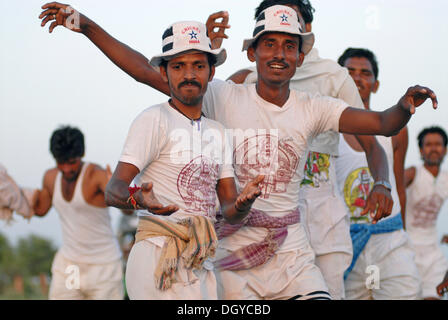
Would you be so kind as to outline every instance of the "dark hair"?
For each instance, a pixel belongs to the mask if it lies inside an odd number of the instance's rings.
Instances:
[[[207,57],[210,68],[216,64],[217,62],[217,58],[216,56],[209,53],[205,53],[207,54]],[[163,59],[162,60],[160,64],[160,67],[164,67],[166,69],[169,60]]]
[[[448,141],[447,133],[441,128],[437,126],[432,126],[434,127],[425,128],[418,136],[418,142],[420,149],[423,148],[424,139],[426,135],[432,133],[436,133],[440,135],[443,139],[444,143],[444,146],[447,147]]]
[[[349,48],[345,50],[345,51],[342,55],[338,60],[338,63],[342,66],[344,66],[346,61],[347,60],[354,57],[361,57],[365,58],[369,60],[372,66],[374,75],[376,80],[377,80],[379,75],[379,71],[377,59],[374,53],[371,51],[367,49],[359,48]]]
[[[295,5],[298,7],[301,14],[306,24],[307,23],[312,23],[314,18],[313,14],[315,10],[312,6],[308,0],[264,0],[256,9],[255,20],[261,12],[272,6],[277,5]]]
[[[71,159],[84,156],[85,149],[84,140],[84,135],[79,129],[67,126],[63,126],[54,131],[50,139],[50,150],[54,158],[59,162],[65,162]]]

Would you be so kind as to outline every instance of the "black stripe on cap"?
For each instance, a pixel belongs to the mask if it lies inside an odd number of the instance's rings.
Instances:
[[[173,49],[173,42],[172,42],[170,43],[169,43],[162,47],[164,48],[162,50],[164,54],[166,52]]]
[[[265,25],[260,25],[262,26],[259,26],[254,29],[253,36],[254,37],[259,33],[264,30],[265,30]]]
[[[166,30],[163,35],[162,38],[162,40],[164,40],[168,37],[173,36],[173,27],[171,27],[167,29]]]
[[[265,12],[263,12],[259,14],[256,20],[258,22],[262,20],[265,20]]]

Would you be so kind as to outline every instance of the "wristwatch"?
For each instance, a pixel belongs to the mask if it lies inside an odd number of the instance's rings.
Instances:
[[[377,186],[378,185],[382,186],[389,190],[390,191],[392,190],[392,186],[391,185],[388,181],[384,180],[380,180],[375,182],[373,187]]]

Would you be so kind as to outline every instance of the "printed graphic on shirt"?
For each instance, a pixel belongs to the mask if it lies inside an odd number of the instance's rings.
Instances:
[[[346,204],[349,209],[350,213],[351,223],[370,223],[371,219],[369,215],[361,216],[360,215],[366,205],[369,194],[373,187],[374,181],[370,173],[369,168],[365,167],[361,167],[351,172],[347,177],[344,184],[343,196]]]
[[[301,183],[302,187],[303,185],[310,186],[315,188],[319,188],[321,184],[329,181],[330,156],[329,154],[326,154],[314,152],[309,152],[307,160],[305,165],[304,172],[304,178]]]
[[[235,172],[238,178],[241,188],[258,175],[265,175],[265,179],[260,186],[262,193],[261,198],[268,199],[272,193],[283,193],[287,191],[288,186],[292,179],[297,169],[299,161],[299,157],[294,150],[294,148],[284,140],[279,140],[278,137],[267,134],[259,134],[246,139],[234,149],[234,154]]]
[[[438,195],[434,194],[424,198],[420,200],[415,204],[414,211],[414,215],[412,221],[412,225],[416,227],[425,228],[429,228],[435,226],[438,218],[438,214],[443,204],[443,198]]]
[[[177,184],[178,191],[188,209],[185,211],[195,213],[205,213],[207,217],[214,218],[215,214],[216,196],[216,185],[218,180],[219,168],[219,164],[209,158],[203,156],[199,156],[194,159],[182,169],[178,177]]]

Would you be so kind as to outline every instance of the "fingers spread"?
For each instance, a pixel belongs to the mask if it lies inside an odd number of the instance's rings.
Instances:
[[[49,33],[52,33],[53,29],[58,25],[57,22],[58,21],[53,21],[50,26],[49,29]]]
[[[58,11],[58,9],[48,9],[44,11],[39,15],[39,19],[41,19],[45,16],[48,15],[52,15],[57,13]]]

